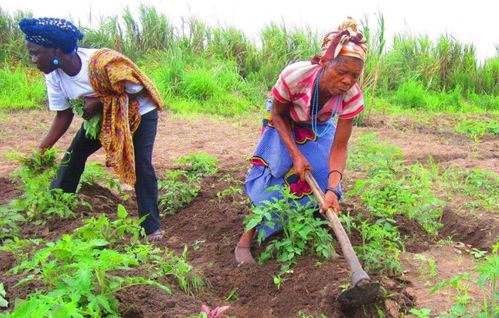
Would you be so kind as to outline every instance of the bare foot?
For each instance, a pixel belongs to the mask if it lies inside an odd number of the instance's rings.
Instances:
[[[163,237],[163,231],[162,231],[159,229],[154,232],[146,236],[148,242],[155,242],[160,241]]]
[[[246,263],[247,264],[254,264],[256,263],[254,259],[251,254],[250,246],[244,246],[236,245],[236,247],[234,251],[235,258],[237,263],[240,264]]]

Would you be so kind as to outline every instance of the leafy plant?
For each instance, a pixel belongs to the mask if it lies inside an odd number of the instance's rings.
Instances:
[[[83,121],[83,127],[85,130],[85,134],[87,138],[95,140],[99,138],[100,134],[102,118],[102,113],[98,113],[90,119]],[[84,99],[80,98],[78,99],[73,99],[69,101],[75,113],[82,117],[83,113]]]
[[[149,244],[143,244],[135,238],[142,230],[138,224],[140,220],[126,224],[127,214],[122,206],[118,213],[118,220],[112,222],[102,219],[89,221],[83,227],[76,230],[74,234],[65,234],[57,242],[50,242],[34,254],[31,259],[25,261],[11,270],[12,273],[22,273],[26,276],[18,284],[23,284],[31,280],[36,280],[43,284],[43,289],[28,296],[26,300],[18,301],[13,311],[6,317],[73,317],[93,317],[118,316],[118,300],[115,295],[118,291],[132,286],[145,284],[157,287],[168,293],[172,293],[170,288],[153,280],[158,277],[173,276],[184,290],[190,291],[193,286],[200,286],[202,280],[197,276],[192,274],[192,267],[185,262],[186,250],[180,258],[168,250],[164,256],[161,250]],[[125,272],[142,264],[151,277],[133,276],[120,276],[118,271]],[[126,236],[132,235],[131,245],[126,245],[118,250],[112,248],[117,239],[121,239]],[[117,236],[111,241],[105,240],[111,236]]]
[[[273,239],[266,247],[259,258],[259,262],[262,263],[274,257],[278,261],[285,264],[281,267],[281,271],[285,271],[296,262],[298,257],[309,251],[325,259],[329,259],[334,252],[333,244],[333,239],[328,230],[327,226],[328,222],[323,219],[314,218],[314,214],[317,210],[315,201],[303,206],[296,202],[297,198],[288,187],[282,187],[275,186],[267,189],[267,191],[281,191],[282,199],[274,199],[270,201],[265,201],[251,210],[254,213],[247,215],[244,221],[245,227],[245,231],[252,229],[261,224],[274,228],[277,220],[282,224],[283,234],[283,239]],[[257,236],[257,240],[260,245],[263,242],[265,234],[262,230]]]
[[[31,157],[26,157],[18,155],[10,156],[21,164],[20,168],[12,175],[20,180],[21,184],[20,188],[23,192],[21,197],[12,201],[5,207],[8,211],[3,213],[14,218],[15,213],[25,212],[28,220],[42,223],[56,216],[63,219],[73,217],[75,208],[79,205],[85,204],[84,200],[79,200],[73,193],[65,193],[60,189],[56,189],[50,190],[50,182],[54,175],[56,169],[55,158],[56,150],[51,149],[42,154],[35,151]]]
[[[0,243],[7,239],[16,237],[20,230],[18,223],[23,222],[26,220],[22,214],[17,211],[12,209],[8,206],[0,206]]]
[[[414,308],[412,309],[408,312],[417,316],[415,317],[422,318],[428,318],[430,317],[431,309],[424,308],[422,309],[416,309]]]
[[[17,237],[13,237],[13,238],[4,242],[0,247],[0,251],[10,252],[15,258],[17,262],[24,260],[33,252],[35,248],[44,242],[42,239],[21,239]]]
[[[0,307],[4,307],[4,308],[8,307],[8,302],[5,297],[6,297],[6,291],[5,291],[3,283],[0,283]]]
[[[197,195],[200,189],[199,182],[195,179],[189,178],[185,171],[178,170],[166,171],[166,179],[160,180],[159,185],[160,194],[159,201],[159,207],[162,212],[168,214],[172,214],[182,207],[190,203]]]
[[[195,178],[197,179],[205,176],[215,174],[218,170],[218,166],[217,168],[218,161],[215,157],[211,156],[204,152],[200,152],[198,153],[193,153],[179,158],[175,162],[181,165],[181,170],[184,170],[189,178]]]
[[[362,238],[362,243],[354,248],[366,271],[375,271],[384,272],[390,274],[402,273],[402,269],[399,260],[399,255],[404,249],[403,242],[400,237],[399,233],[393,221],[388,219],[379,219],[372,225],[369,220],[364,220],[354,226],[358,230]]]

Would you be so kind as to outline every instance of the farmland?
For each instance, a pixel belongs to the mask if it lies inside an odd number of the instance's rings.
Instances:
[[[347,197],[341,203],[340,218],[364,267],[383,286],[379,302],[351,313],[342,313],[336,300],[340,292],[350,285],[348,269],[331,231],[318,224],[320,234],[308,236],[298,256],[287,253],[278,246],[297,247],[294,237],[303,221],[291,222],[285,233],[254,247],[254,255],[260,258],[260,265],[237,265],[232,251],[243,230],[249,204],[242,188],[250,157],[259,137],[265,95],[286,62],[310,57],[318,48],[318,36],[272,24],[262,31],[262,46],[259,50],[237,28],[210,28],[194,18],[188,21],[185,33],[177,33],[154,8],[143,7],[138,22],[124,12],[122,20],[143,26],[139,35],[132,26],[119,32],[117,17],[86,33],[85,46],[112,46],[134,59],[159,87],[167,107],[160,118],[153,159],[160,186],[161,223],[166,236],[152,245],[143,239],[136,218],[136,201],[133,190],[122,186],[105,167],[102,149],[92,156],[77,196],[43,196],[62,150],[34,163],[27,159],[51,124],[53,114],[46,111],[43,79],[27,62],[27,53],[15,48],[21,39],[14,25],[15,18],[0,10],[6,23],[2,32],[2,67],[0,71],[0,225],[0,317],[50,317],[70,317],[205,317],[199,306],[231,306],[224,314],[231,317],[497,317],[499,175],[498,156],[498,57],[478,66],[471,47],[444,37],[436,44],[422,37],[398,37],[390,50],[384,47],[382,16],[371,29],[371,51],[362,80],[367,108],[354,127],[344,185]],[[78,117],[56,147],[65,150],[82,122]],[[303,212],[310,220],[314,213]]]

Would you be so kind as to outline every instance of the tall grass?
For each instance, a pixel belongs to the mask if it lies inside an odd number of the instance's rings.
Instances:
[[[10,69],[6,66],[0,69],[0,109],[29,109],[39,107],[45,99],[45,84],[42,76],[39,72],[35,72],[31,69],[27,69],[26,67],[20,65],[13,69]]]
[[[234,27],[210,26],[195,17],[183,19],[180,27],[175,27],[167,17],[151,6],[141,5],[137,13],[125,8],[121,14],[101,18],[95,28],[82,27],[85,34],[81,47],[110,47],[122,52],[145,68],[157,84],[172,108],[176,109],[174,104],[192,104],[191,109],[202,109],[209,112],[221,110],[225,114],[237,114],[254,108],[274,84],[280,71],[291,62],[309,59],[318,52],[322,35],[307,28],[303,29],[291,28],[283,23],[271,23],[262,28],[257,40],[251,40],[241,31]],[[391,46],[386,43],[384,16],[379,12],[373,27],[365,17],[360,23],[370,45],[362,79],[367,106],[374,105],[374,99],[382,96],[385,100],[403,107],[438,110],[462,110],[465,102],[476,103],[486,111],[497,111],[499,87],[499,55],[486,61],[482,64],[477,64],[474,46],[461,43],[449,35],[444,35],[437,41],[432,41],[425,35],[400,34],[395,37]],[[22,49],[24,40],[16,24],[21,17],[30,16],[30,12],[18,12],[12,15],[0,9],[0,61],[11,68],[15,65],[27,65],[29,61],[26,50]]]

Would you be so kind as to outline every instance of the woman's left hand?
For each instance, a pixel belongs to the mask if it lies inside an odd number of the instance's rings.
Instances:
[[[325,213],[330,207],[338,216],[340,211],[339,202],[337,196],[334,192],[328,191],[327,191],[325,195],[324,202],[325,203],[320,207],[321,213]]]
[[[92,118],[99,113],[102,112],[103,105],[98,97],[84,97],[83,115],[83,119],[88,120]]]

